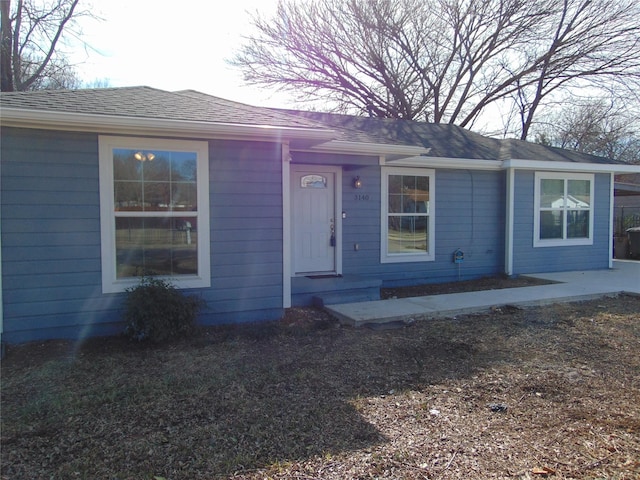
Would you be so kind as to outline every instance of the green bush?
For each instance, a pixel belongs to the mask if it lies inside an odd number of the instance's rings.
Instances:
[[[141,278],[140,285],[126,289],[127,294],[124,303],[124,318],[127,323],[125,333],[129,337],[139,341],[149,341],[155,343],[164,342],[171,339],[190,335],[195,330],[195,320],[198,312],[204,304],[203,300],[197,297],[185,295],[168,282],[164,280],[146,276]]]

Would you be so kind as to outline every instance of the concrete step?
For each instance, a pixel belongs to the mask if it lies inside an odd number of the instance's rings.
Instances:
[[[292,306],[324,305],[365,301],[379,300],[382,280],[350,275],[349,276],[305,277],[296,277],[292,279]]]
[[[380,300],[380,287],[376,288],[352,289],[314,295],[312,298],[312,304],[318,308],[322,308],[327,305],[331,305],[347,303],[363,302]]]

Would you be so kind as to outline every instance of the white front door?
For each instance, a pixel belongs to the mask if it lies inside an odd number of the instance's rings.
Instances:
[[[336,215],[336,192],[339,169],[331,167],[324,167],[291,165],[292,231],[292,251],[293,273],[297,275],[310,274],[337,274],[337,251],[339,227]]]

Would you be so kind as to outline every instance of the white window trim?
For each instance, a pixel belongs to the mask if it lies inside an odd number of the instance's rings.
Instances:
[[[535,172],[534,214],[533,247],[551,247],[566,246],[589,245],[593,245],[594,209],[595,202],[594,195],[594,190],[595,176],[592,174],[579,173],[541,172]],[[540,239],[540,208],[541,180],[547,179],[564,180],[566,189],[566,181],[571,180],[588,180],[590,184],[589,230],[588,238]],[[566,237],[566,218],[564,224],[563,237]],[[567,213],[565,208],[563,214]]]
[[[422,168],[390,167],[382,167],[381,180],[381,263],[423,262],[435,260],[435,200],[436,196],[435,191],[435,170]],[[390,175],[403,175],[426,176],[429,178],[429,203],[428,226],[429,232],[427,249],[429,250],[424,253],[388,253],[388,179]]]
[[[99,136],[99,164],[101,231],[102,293],[114,293],[121,292],[139,283],[139,278],[117,279],[115,257],[115,225],[113,183],[113,150],[119,148],[128,148],[146,150],[184,151],[197,152],[197,200],[198,210],[197,215],[198,275],[162,277],[178,288],[202,288],[211,286],[210,265],[209,185],[209,160],[208,143],[200,141],[176,140],[135,137]]]

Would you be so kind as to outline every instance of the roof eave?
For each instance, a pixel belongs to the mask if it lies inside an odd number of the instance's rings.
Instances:
[[[612,173],[640,173],[640,165],[623,164],[615,163],[599,163],[577,162],[564,162],[516,159],[510,159],[503,162],[503,168],[507,169],[510,168],[526,170],[549,170],[554,171],[577,172]]]
[[[427,154],[430,150],[430,148],[415,146],[384,144],[343,141],[339,140],[333,140],[317,145],[313,149],[313,151],[320,151],[330,153],[336,153],[366,155],[375,156],[383,156],[388,160],[405,159]]]
[[[328,129],[320,129],[266,125],[222,123],[125,116],[32,110],[2,107],[1,126],[39,129],[120,134],[183,137],[246,139],[273,141],[299,141],[308,146],[329,141],[336,137],[335,131]]]
[[[446,157],[416,156],[411,158],[407,158],[397,161],[391,161],[387,162],[388,165],[414,167],[425,167],[449,169],[500,170],[503,168],[503,162],[496,160],[475,159]]]

